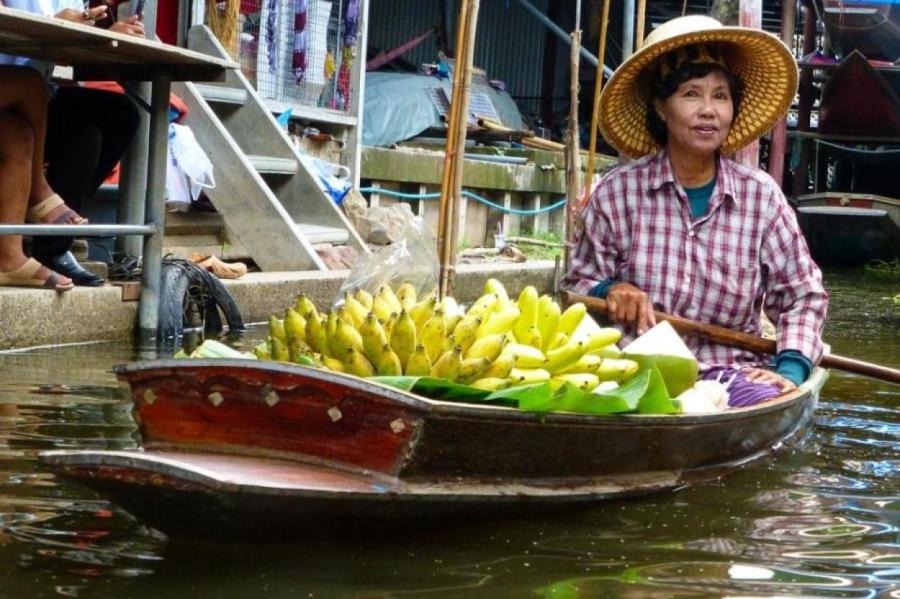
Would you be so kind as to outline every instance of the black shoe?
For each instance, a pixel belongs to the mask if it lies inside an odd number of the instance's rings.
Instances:
[[[80,265],[71,252],[66,252],[62,254],[45,259],[38,259],[47,267],[62,275],[71,279],[78,286],[97,287],[102,286],[105,282],[103,278],[85,269]]]

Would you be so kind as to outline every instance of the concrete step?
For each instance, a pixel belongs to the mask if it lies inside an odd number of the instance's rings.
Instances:
[[[246,90],[240,88],[236,88],[218,85],[204,84],[197,83],[195,86],[199,90],[202,97],[208,102],[212,104],[243,105],[248,101],[249,95]]]
[[[313,244],[324,243],[329,243],[335,245],[346,245],[349,239],[349,233],[346,229],[301,223],[295,223],[295,227]]]
[[[247,155],[248,160],[256,171],[261,174],[282,175],[292,175],[298,173],[299,165],[296,159],[292,158],[282,158],[270,156],[251,155]]]

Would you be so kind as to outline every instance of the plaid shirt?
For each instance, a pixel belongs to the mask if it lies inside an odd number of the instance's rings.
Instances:
[[[562,285],[577,293],[588,294],[593,287],[607,279],[628,282],[648,293],[656,310],[757,335],[761,332],[760,317],[761,307],[777,328],[777,351],[796,350],[815,363],[820,359],[824,348],[820,337],[825,321],[828,296],[822,285],[821,273],[810,256],[794,214],[776,183],[765,173],[720,157],[716,184],[711,196],[707,214],[692,222],[688,198],[676,178],[665,150],[611,171],[599,183],[583,213],[584,225],[572,254],[571,268]],[[684,339],[705,370],[714,365],[763,364],[764,356],[691,337]],[[633,336],[625,333],[624,344]]]

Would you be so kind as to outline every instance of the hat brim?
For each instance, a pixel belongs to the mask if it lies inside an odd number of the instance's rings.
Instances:
[[[722,153],[731,154],[752,142],[768,131],[785,115],[797,91],[798,69],[796,61],[788,48],[776,37],[761,30],[739,27],[721,27],[676,35],[644,47],[626,60],[613,74],[601,93],[599,119],[601,132],[606,140],[620,152],[634,158],[655,153],[661,149],[650,133],[647,120],[648,99],[650,94],[650,67],[661,56],[677,48],[697,43],[717,43],[731,72],[743,81],[745,89],[739,111],[721,148]]]

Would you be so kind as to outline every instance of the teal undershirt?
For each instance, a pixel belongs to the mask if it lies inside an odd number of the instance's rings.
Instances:
[[[810,360],[795,350],[785,350],[776,355],[771,365],[777,373],[798,385],[807,379],[812,369],[812,364]],[[689,200],[692,220],[695,220],[707,214],[709,207],[709,202],[716,183],[715,177],[706,184],[699,187],[684,188]],[[605,298],[612,287],[618,282],[614,279],[608,279],[601,282],[589,291],[589,295]]]
[[[697,219],[705,215],[709,208],[709,203],[716,181],[716,177],[713,177],[708,183],[698,187],[684,188],[689,200],[692,219]]]

